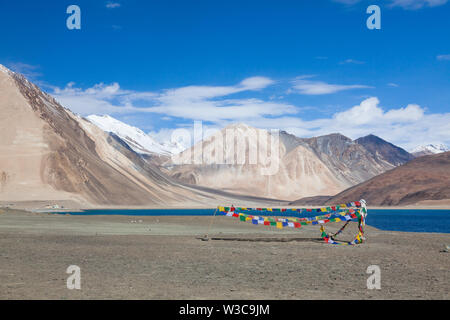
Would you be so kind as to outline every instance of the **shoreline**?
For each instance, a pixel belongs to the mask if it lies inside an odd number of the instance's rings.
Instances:
[[[30,212],[51,213],[78,212],[92,211],[113,210],[137,210],[135,211],[144,210],[197,210],[195,209],[204,210],[213,210],[218,207],[133,207],[99,207],[97,208],[92,208],[70,209],[71,208],[63,209],[39,209],[25,210]],[[450,206],[403,206],[381,207],[373,206],[375,207],[368,206],[367,209],[370,210],[450,210]],[[299,208],[301,207],[295,206],[273,206],[272,208]],[[316,206],[304,206],[300,208],[316,208],[327,207],[318,205]]]
[[[101,210],[173,210],[189,210],[204,209],[213,210],[217,208],[217,206],[148,206],[143,207],[129,206],[117,206],[113,207],[107,206],[76,208],[37,208],[29,207],[29,208],[18,206],[0,206],[0,209],[20,210],[39,213],[54,213],[75,212],[79,212]],[[450,210],[450,206],[372,206],[368,205],[366,209],[371,210],[440,210]],[[275,205],[269,207],[274,208],[285,208],[289,209],[296,208],[315,208],[328,207],[323,205],[299,206],[283,206]],[[268,206],[260,206],[264,208]],[[237,207],[240,205],[234,205]]]
[[[230,203],[217,203],[217,205],[209,205],[189,203],[160,205],[130,206],[123,205],[116,206],[83,204],[69,200],[53,200],[31,201],[8,201],[2,200],[0,203],[0,208],[6,208],[36,212],[81,212],[87,210],[160,210],[187,209],[191,210],[196,209],[216,209],[218,205],[230,206]],[[383,206],[373,206],[368,203],[368,210],[372,209],[381,210],[450,210],[450,200],[432,200],[428,201],[422,201],[418,203],[409,205]],[[237,207],[260,207],[283,208],[317,208],[329,206],[329,205],[303,205],[298,206],[292,205],[288,205],[289,201],[275,201],[271,203],[260,204],[252,202],[244,203],[233,203]]]

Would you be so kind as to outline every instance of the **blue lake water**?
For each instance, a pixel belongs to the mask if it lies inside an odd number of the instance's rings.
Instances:
[[[368,211],[366,223],[371,226],[384,230],[395,231],[418,232],[427,232],[450,233],[450,210],[414,210],[406,209],[378,210],[374,209]]]
[[[384,210],[374,209],[369,209],[366,223],[371,226],[384,230],[394,231],[417,232],[427,232],[450,233],[450,210],[422,210],[400,209],[388,209]],[[88,210],[81,212],[61,212],[61,214],[84,215],[118,215],[141,216],[210,216],[214,214],[215,209],[151,209],[135,210],[109,209],[107,210]],[[286,214],[283,216],[292,216],[295,214]]]

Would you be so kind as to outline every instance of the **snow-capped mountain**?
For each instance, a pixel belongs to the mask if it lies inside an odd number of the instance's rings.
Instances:
[[[443,144],[429,144],[427,145],[419,146],[412,150],[412,154],[417,157],[419,156],[435,154],[441,153],[445,152],[450,151],[450,148]]]
[[[123,140],[136,152],[140,154],[149,154],[170,155],[179,153],[185,149],[179,142],[170,142],[160,143],[140,129],[129,125],[118,120],[108,115],[91,115],[86,117],[89,121],[97,126],[104,131],[113,133]]]

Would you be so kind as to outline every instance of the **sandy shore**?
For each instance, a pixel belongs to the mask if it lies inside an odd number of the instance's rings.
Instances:
[[[204,241],[195,238],[206,233],[211,221],[209,217],[175,217],[83,216],[52,215],[0,209],[0,299],[255,299],[450,299],[450,253],[442,252],[445,244],[450,245],[450,234],[386,232],[367,227],[367,243],[357,246],[333,246],[317,241],[319,233],[317,226],[300,230],[279,230],[269,227],[255,226],[226,217],[215,217],[209,236],[229,239]],[[81,266],[82,290],[68,290],[66,286],[66,268],[70,265]],[[381,270],[381,290],[368,290],[366,269],[370,265],[378,265]],[[355,225],[344,234],[342,238],[351,239],[355,233]]]
[[[206,205],[191,203],[179,203],[178,205],[168,206],[120,206],[89,205],[67,200],[46,200],[44,201],[0,201],[0,208],[9,208],[13,209],[40,212],[50,212],[54,211],[63,212],[74,212],[89,209],[213,209],[217,208],[217,205],[225,205],[221,203]],[[383,206],[385,207],[369,205],[370,209],[420,209],[439,210],[441,209],[450,210],[450,200],[441,200],[437,201],[424,201],[406,206]],[[253,204],[252,207],[277,207],[294,208],[303,207],[312,208],[323,207],[323,205],[293,206],[290,206],[288,201],[275,201],[262,204]],[[241,203],[235,202],[234,206],[250,206],[250,202]],[[53,210],[52,206],[57,206],[57,208]]]

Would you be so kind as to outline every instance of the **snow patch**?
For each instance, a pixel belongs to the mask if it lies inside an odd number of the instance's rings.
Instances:
[[[171,155],[176,154],[184,150],[181,144],[177,143],[160,143],[140,129],[124,123],[108,115],[91,115],[86,117],[89,121],[97,126],[104,131],[116,134],[118,136],[123,140],[136,152],[140,154],[148,154]]]
[[[420,152],[431,154],[436,154],[445,152],[450,151],[450,148],[443,144],[429,144],[427,145],[419,146],[412,150],[411,153],[422,153]]]
[[[4,66],[5,65],[0,64],[0,71],[5,73],[8,74],[11,72],[9,69]]]

